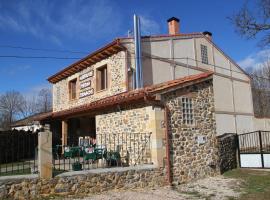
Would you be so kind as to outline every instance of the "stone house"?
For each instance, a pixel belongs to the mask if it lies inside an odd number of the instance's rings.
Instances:
[[[130,163],[152,163],[162,167],[167,165],[168,179],[175,184],[206,176],[219,173],[218,164],[219,160],[216,136],[229,132],[242,132],[254,130],[253,120],[254,116],[250,82],[250,77],[228,56],[215,45],[210,32],[191,33],[187,34],[179,32],[180,24],[177,18],[168,19],[169,35],[145,36],[141,38],[142,60],[142,88],[134,88],[136,70],[135,67],[134,42],[132,37],[119,38],[67,67],[49,78],[48,81],[53,84],[53,112],[42,119],[43,122],[53,121],[55,125],[52,130],[55,138],[63,145],[77,145],[80,137],[89,137],[101,145],[105,145],[111,149],[117,149],[124,155],[129,154]]]

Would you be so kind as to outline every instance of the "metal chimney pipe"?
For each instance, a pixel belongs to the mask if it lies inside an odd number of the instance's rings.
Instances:
[[[141,41],[140,28],[140,24],[139,17],[137,17],[134,13],[134,39],[135,57],[135,66],[136,82],[135,87],[136,89],[139,88],[143,87],[142,80],[142,71],[141,54]]]

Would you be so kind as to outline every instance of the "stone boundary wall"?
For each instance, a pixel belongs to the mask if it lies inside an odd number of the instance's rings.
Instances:
[[[232,169],[237,168],[237,135],[235,134],[223,134],[225,135],[218,136],[219,155],[220,163],[219,161],[220,167],[220,172],[223,173]]]
[[[12,179],[3,180],[3,176],[0,180],[0,199],[38,199],[45,196],[56,195],[76,195],[76,197],[84,196],[111,190],[122,190],[138,188],[153,187],[166,185],[166,172],[164,168],[158,168],[152,165],[141,166],[122,168],[98,169],[86,171],[72,172],[68,172],[51,179],[26,178]]]

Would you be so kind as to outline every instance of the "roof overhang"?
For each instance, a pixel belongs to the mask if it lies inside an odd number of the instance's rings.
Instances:
[[[125,47],[121,45],[120,40],[121,39],[117,39],[112,42],[92,53],[78,61],[69,66],[52,76],[47,79],[50,83],[55,83],[68,77],[92,65],[117,53],[123,50],[125,50]]]
[[[69,118],[87,114],[95,114],[101,111],[107,110],[111,108],[114,108],[119,105],[128,105],[140,102],[147,104],[155,102],[157,94],[162,94],[178,89],[199,83],[207,80],[212,79],[213,72],[209,72],[197,74],[198,75],[193,75],[162,83],[140,89],[125,92],[109,97],[92,102],[81,106],[79,106],[61,111],[53,112],[45,116],[44,114],[43,120],[56,118],[54,119]]]

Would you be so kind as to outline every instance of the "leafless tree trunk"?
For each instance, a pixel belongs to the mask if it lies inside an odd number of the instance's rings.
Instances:
[[[44,112],[48,112],[51,111],[52,107],[52,93],[50,89],[47,88],[45,89],[40,90],[39,94],[38,95],[38,109],[40,113]]]
[[[254,109],[255,115],[259,117],[270,117],[270,60],[267,60],[259,69],[255,69],[251,76],[252,76],[252,81],[253,79],[252,86],[253,97]]]
[[[17,114],[18,115],[19,115],[21,108],[24,103],[24,99],[22,95],[18,92],[14,91],[10,91],[0,96],[0,110],[2,117],[3,122],[5,127],[3,128],[10,128],[11,123],[15,120]]]

